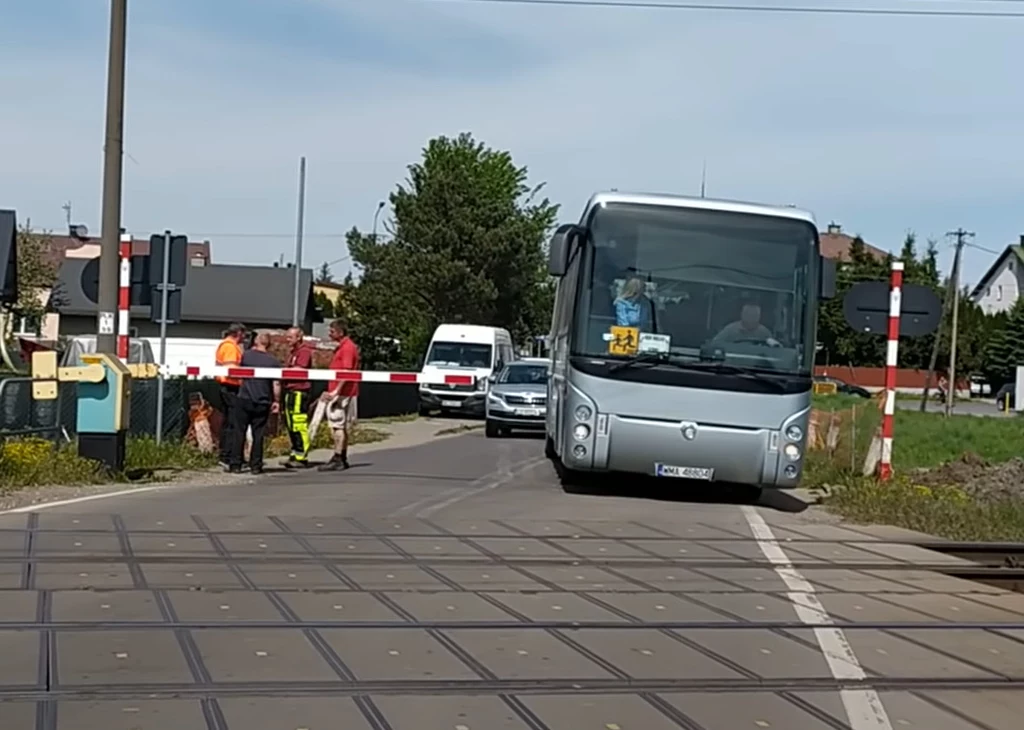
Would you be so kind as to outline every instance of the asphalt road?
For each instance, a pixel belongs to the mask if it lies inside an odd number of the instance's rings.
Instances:
[[[899,532],[839,527],[789,496],[776,494],[757,507],[735,503],[737,495],[662,488],[621,478],[610,495],[569,497],[558,490],[537,439],[487,440],[478,432],[417,447],[362,454],[346,474],[275,474],[226,486],[178,487],[0,517],[0,728],[54,730],[340,730],[644,730],[831,729],[1018,730],[1024,710],[1024,597],[935,573],[954,560],[897,543]]]
[[[994,417],[1001,417],[1016,416],[1016,412],[1003,412],[992,402],[963,399],[957,401],[954,405],[953,414]],[[897,407],[906,410],[919,410],[920,404],[920,399],[904,399],[897,399]],[[944,412],[944,405],[933,398],[928,402],[926,407],[928,412],[939,413]]]

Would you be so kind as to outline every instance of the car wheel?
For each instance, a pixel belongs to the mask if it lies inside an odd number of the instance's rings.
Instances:
[[[495,423],[488,419],[485,423],[485,436],[488,438],[496,438],[501,435],[501,431]]]
[[[428,417],[430,414],[430,410],[428,407],[421,405],[418,410],[419,416],[422,417]]]
[[[546,459],[553,460],[557,458],[553,439],[549,436],[546,436],[545,441],[545,449],[544,451]]]

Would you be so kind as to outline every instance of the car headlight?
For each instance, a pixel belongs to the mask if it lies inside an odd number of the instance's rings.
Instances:
[[[593,414],[591,409],[585,405],[579,405],[575,410],[574,414],[576,419],[580,421],[589,421],[592,417]]]
[[[785,434],[787,439],[794,441],[800,441],[803,436],[803,431],[799,426],[795,425],[790,425],[786,430]]]
[[[581,441],[587,439],[590,434],[590,428],[585,424],[577,424],[573,430],[573,434],[576,439]]]
[[[791,443],[784,446],[783,452],[787,459],[791,461],[798,461],[801,457],[801,453],[799,447],[795,444]]]

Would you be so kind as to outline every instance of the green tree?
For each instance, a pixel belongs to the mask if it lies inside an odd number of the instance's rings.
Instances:
[[[322,284],[333,283],[334,279],[330,266],[328,262],[322,263],[317,272],[314,280],[316,284]]]
[[[50,307],[57,306],[62,296],[61,292],[54,290],[59,266],[57,259],[52,255],[53,241],[49,232],[33,232],[30,227],[30,223],[26,223],[17,233],[17,244],[18,298],[10,313],[15,317],[25,317],[34,322],[40,322]]]
[[[507,327],[519,342],[546,331],[551,312],[551,287],[545,266],[545,242],[556,220],[557,206],[540,196],[543,185],[529,185],[527,168],[516,166],[509,152],[491,149],[465,132],[455,138],[439,137],[428,142],[421,161],[410,166],[408,179],[389,196],[394,218],[387,242],[352,230],[346,240],[362,278],[353,298],[360,326],[378,337],[398,337],[406,355],[422,353],[433,327],[442,322],[462,322]]]
[[[330,298],[324,292],[316,292],[314,295],[314,301],[315,305],[320,311],[325,321],[328,321],[336,316],[334,304]]]
[[[1006,383],[1015,381],[1016,366],[1024,363],[1024,298],[1019,298],[1008,314],[989,318],[991,322],[987,340],[982,349],[981,370],[995,389]]]

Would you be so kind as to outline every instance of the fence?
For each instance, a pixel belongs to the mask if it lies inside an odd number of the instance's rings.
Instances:
[[[880,456],[880,442],[876,439],[882,419],[881,396],[865,399],[836,395],[815,398],[808,438],[808,468],[816,478],[825,481],[838,478],[844,474],[863,474],[866,465],[871,470]]]
[[[0,435],[14,436],[35,434],[47,438],[72,438],[76,435],[77,403],[75,383],[60,383],[57,400],[45,401],[32,399],[32,379],[28,377],[9,377],[0,381]],[[163,439],[182,439],[188,431],[190,398],[194,394],[199,394],[216,408],[221,406],[218,384],[212,380],[188,380],[184,378],[171,378],[165,381]],[[418,407],[418,388],[417,384],[361,383],[358,403],[360,419],[403,415],[416,412]],[[157,431],[157,402],[158,384],[156,379],[139,379],[132,382],[129,429],[129,434],[154,436]],[[324,382],[311,382],[311,397],[318,397],[328,385]]]

